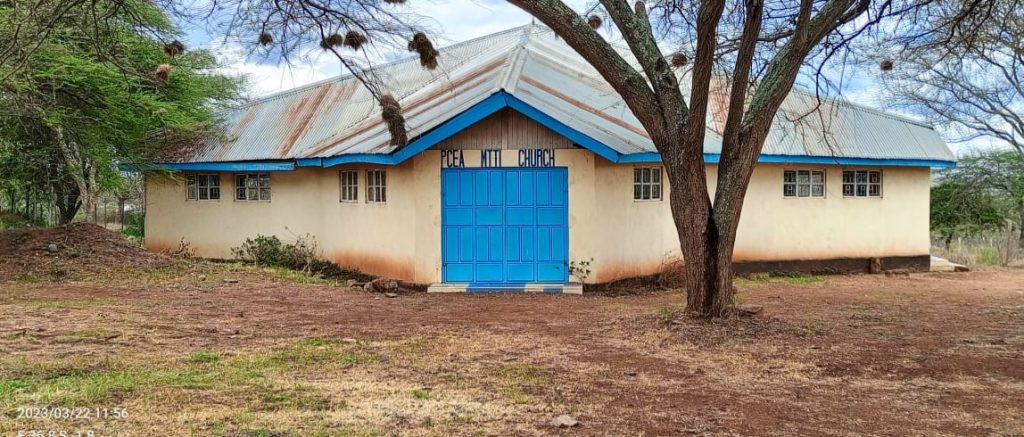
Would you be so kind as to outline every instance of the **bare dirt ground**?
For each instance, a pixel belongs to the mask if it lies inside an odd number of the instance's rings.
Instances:
[[[233,265],[181,262],[169,267],[96,275],[81,281],[0,280],[0,434],[28,430],[95,430],[96,435],[454,435],[1024,435],[1024,269],[1011,269],[901,277],[850,276],[739,281],[740,300],[766,308],[762,315],[710,323],[675,319],[684,297],[678,289],[616,296],[404,294],[396,299],[349,289],[324,281]],[[129,417],[42,420],[21,417],[22,407],[125,408]],[[559,430],[549,422],[563,413],[579,419],[579,426]]]

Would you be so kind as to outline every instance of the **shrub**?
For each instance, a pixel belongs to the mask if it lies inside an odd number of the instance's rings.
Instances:
[[[1002,257],[998,249],[994,247],[979,247],[975,253],[977,263],[983,265],[997,266],[1003,263]]]
[[[123,228],[122,233],[126,235],[141,238],[143,238],[145,234],[145,214],[141,212],[126,212],[123,219]]]
[[[270,236],[258,235],[253,238],[247,238],[245,242],[239,247],[232,248],[232,254],[238,260],[256,265],[271,266],[286,266],[287,255],[282,243],[276,236]]]

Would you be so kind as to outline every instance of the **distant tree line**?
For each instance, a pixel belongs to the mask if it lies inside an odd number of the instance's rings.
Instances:
[[[933,232],[945,239],[946,248],[954,238],[975,236],[991,231],[1004,230],[1018,233],[1018,246],[1024,249],[1024,170],[1024,155],[1013,150],[996,149],[977,152],[960,158],[958,167],[938,173],[937,180],[931,191],[931,224]]]

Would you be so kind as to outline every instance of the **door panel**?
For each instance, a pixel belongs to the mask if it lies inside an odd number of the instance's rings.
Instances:
[[[568,246],[567,217],[568,209],[567,168],[503,168],[499,169],[442,169],[442,235],[443,281],[450,282],[505,283],[543,282],[564,282],[568,280],[567,267]]]

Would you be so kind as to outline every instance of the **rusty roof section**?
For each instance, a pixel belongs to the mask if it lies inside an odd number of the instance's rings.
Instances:
[[[373,67],[370,71],[402,105],[410,139],[427,132],[497,92],[504,91],[624,155],[656,151],[643,127],[610,85],[592,67],[546,27],[529,24],[441,49],[436,70],[424,70],[415,57]],[[222,135],[198,148],[189,162],[210,162],[320,158],[360,153],[388,154],[395,151],[378,105],[366,88],[353,76],[342,76],[261,98],[223,114]],[[917,121],[835,99],[820,100],[809,92],[794,90],[783,103],[764,146],[762,154],[887,159],[918,159],[952,161],[956,158],[932,127]],[[725,80],[713,89],[709,109],[705,153],[721,153],[720,131],[728,98]],[[685,94],[690,89],[687,74],[683,71],[680,82]]]

